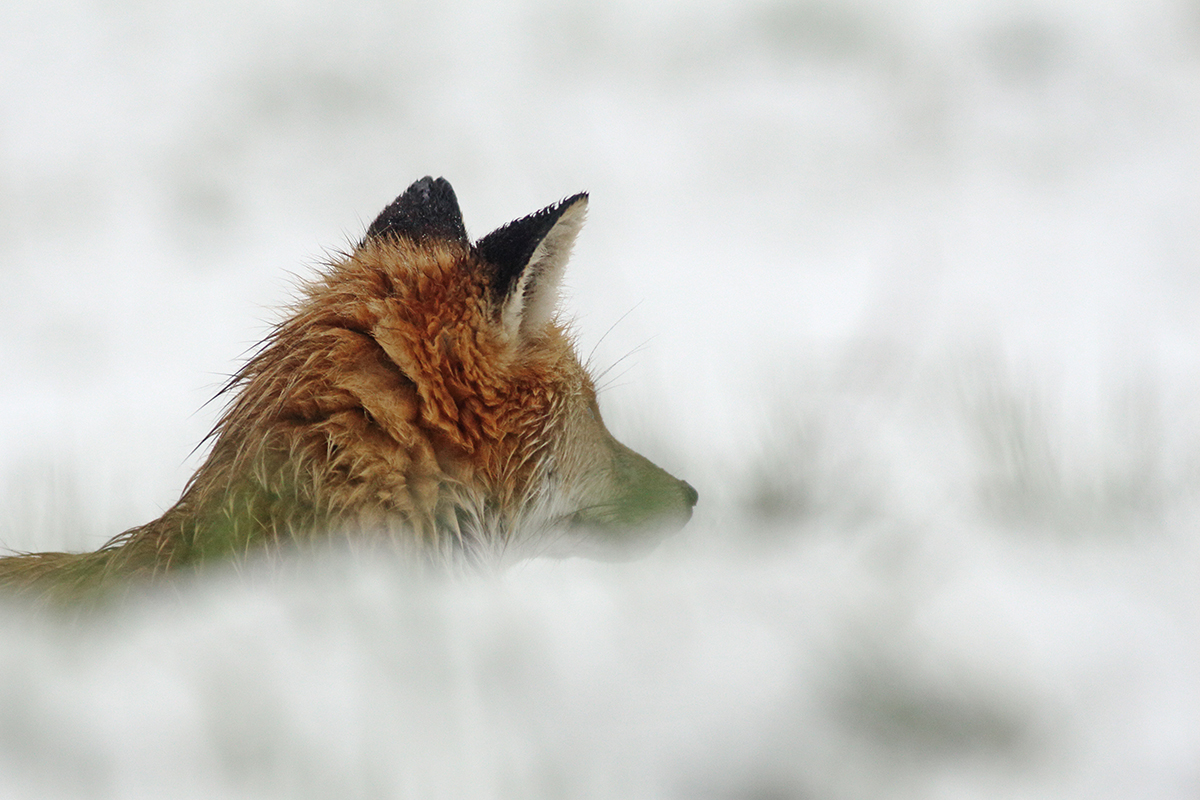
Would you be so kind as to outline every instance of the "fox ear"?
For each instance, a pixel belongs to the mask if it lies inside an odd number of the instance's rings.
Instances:
[[[584,221],[588,200],[587,193],[580,193],[500,228],[479,240],[475,249],[495,271],[492,288],[501,310],[501,324],[513,339],[537,330],[549,322],[556,309],[561,278],[576,237]]]
[[[415,182],[392,203],[383,210],[367,230],[364,241],[383,236],[405,237],[415,242],[428,238],[434,238],[469,244],[461,213],[455,194],[449,182],[442,178],[434,179],[428,176]]]

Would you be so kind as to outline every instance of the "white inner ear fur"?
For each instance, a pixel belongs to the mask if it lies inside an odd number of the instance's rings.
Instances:
[[[503,328],[512,341],[518,341],[543,327],[551,320],[558,306],[561,280],[574,243],[586,216],[587,198],[580,198],[566,209],[537,246],[504,304],[501,317]]]

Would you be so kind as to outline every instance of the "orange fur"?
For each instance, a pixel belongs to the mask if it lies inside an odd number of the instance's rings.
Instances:
[[[41,594],[70,596],[196,566],[336,536],[360,543],[386,545],[420,561],[485,561],[499,556],[609,548],[614,543],[638,541],[646,529],[680,527],[690,515],[696,492],[611,438],[600,419],[590,378],[579,363],[568,334],[557,321],[535,319],[528,310],[539,292],[555,292],[547,271],[561,270],[587,201],[583,195],[507,227],[476,247],[454,232],[462,227],[448,183],[427,179],[414,185],[376,223],[396,226],[373,234],[306,288],[295,306],[226,388],[234,396],[211,434],[212,450],[175,505],[159,519],[121,534],[95,553],[77,555],[46,553],[0,558],[0,584]],[[519,282],[495,264],[550,240],[519,267]],[[430,190],[449,197],[450,211],[430,205]],[[526,243],[521,225],[530,220],[539,223]],[[458,224],[448,235],[438,225]]]

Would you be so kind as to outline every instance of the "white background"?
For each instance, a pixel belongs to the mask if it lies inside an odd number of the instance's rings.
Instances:
[[[86,549],[169,508],[203,453],[192,452],[220,411],[209,399],[278,315],[295,282],[349,242],[414,178],[442,174],[454,184],[472,237],[580,190],[591,191],[590,215],[570,268],[565,306],[598,370],[615,364],[600,403],[617,436],[699,488],[694,523],[650,558],[630,565],[534,562],[498,578],[418,586],[391,565],[312,564],[284,585],[213,580],[75,629],[10,608],[0,615],[0,795],[7,797],[503,797],[530,798],[1195,797],[1200,790],[1200,557],[1196,543],[1200,347],[1200,5],[1194,2],[887,2],[883,0],[632,3],[115,3],[17,0],[0,9],[0,540],[16,549]]]

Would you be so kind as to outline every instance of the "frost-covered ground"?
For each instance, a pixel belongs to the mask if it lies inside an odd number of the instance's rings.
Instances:
[[[531,562],[497,578],[417,584],[394,565],[309,561],[283,583],[218,577],[110,614],[83,629],[0,608],[0,797],[827,798],[964,797],[1193,798],[1200,794],[1200,176],[1200,7],[1194,2],[903,2],[425,3],[105,3],[17,0],[0,7],[0,538],[9,547],[86,549],[170,506],[201,455],[191,451],[216,418],[208,399],[273,319],[293,280],[350,239],[411,180],[432,172],[453,181],[474,236],[583,188],[592,206],[568,279],[584,351],[618,368],[601,401],[616,435],[697,486],[702,498],[691,527],[640,563]]]

